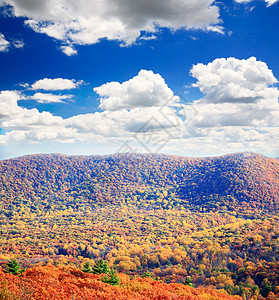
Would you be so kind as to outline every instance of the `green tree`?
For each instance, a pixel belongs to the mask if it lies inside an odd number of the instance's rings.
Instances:
[[[142,278],[149,277],[153,279],[153,280],[157,280],[156,279],[155,277],[154,279],[149,271],[148,271],[144,272],[144,274],[142,276]]]
[[[106,283],[108,283],[113,286],[119,285],[120,284],[120,280],[114,269],[113,268],[108,272],[108,276],[106,275],[105,277],[101,278],[102,281]]]
[[[272,285],[268,280],[269,279],[265,278],[262,283],[260,287],[260,291],[263,297],[267,297],[268,293],[272,291],[273,290],[273,286]]]
[[[82,271],[88,273],[92,273],[92,270],[90,266],[90,262],[85,262],[84,266],[83,267]]]
[[[183,284],[186,285],[191,286],[189,287],[194,287],[193,282],[192,284],[192,279],[189,277],[188,277],[184,280]]]
[[[92,268],[92,272],[90,273],[97,274],[107,274],[109,272],[109,268],[106,262],[105,263],[103,259],[99,260]]]
[[[10,273],[14,275],[19,275],[23,273],[26,269],[25,267],[25,269],[21,269],[18,262],[16,258],[12,258],[14,259],[9,260],[6,265],[5,268],[4,272],[6,273]]]

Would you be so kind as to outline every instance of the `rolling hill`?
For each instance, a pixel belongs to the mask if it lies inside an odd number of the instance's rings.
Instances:
[[[108,205],[118,205],[129,202],[138,207],[161,208],[170,208],[183,206],[190,209],[216,210],[221,208],[231,210],[252,210],[256,207],[260,210],[271,213],[278,213],[279,195],[279,163],[277,159],[266,157],[257,153],[244,152],[217,157],[205,158],[194,158],[153,154],[120,154],[104,156],[68,156],[57,154],[32,155],[0,161],[0,175],[1,204],[3,209],[9,209],[9,206],[24,201],[26,205],[44,207],[48,207],[54,204],[78,207],[82,205],[97,207]]]

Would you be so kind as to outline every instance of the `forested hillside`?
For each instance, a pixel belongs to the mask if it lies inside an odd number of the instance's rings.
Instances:
[[[67,300],[71,299],[78,300],[169,300],[242,300],[237,296],[230,296],[224,291],[218,291],[214,289],[204,288],[194,289],[186,285],[178,284],[167,284],[148,278],[138,278],[130,279],[126,274],[120,274],[121,286],[112,286],[101,281],[102,275],[87,274],[76,268],[72,267],[65,267],[56,268],[52,266],[38,267],[30,269],[24,273],[21,277],[17,277],[10,274],[4,274],[0,269],[0,299],[14,300],[25,299],[40,300],[44,299],[53,300]]]
[[[232,295],[239,295],[247,299],[275,299],[279,294],[279,219],[278,215],[279,163],[277,159],[253,153],[240,153],[210,158],[194,158],[149,154],[122,154],[107,156],[32,155],[0,162],[1,177],[0,226],[0,263],[3,267],[10,258],[17,257],[22,267],[35,267],[49,265],[76,267],[81,268],[87,262],[93,264],[100,259],[104,259],[110,267],[129,276],[130,280],[141,277],[147,272],[156,282],[163,281],[162,285],[158,285],[159,290],[166,289],[165,284],[184,282],[188,277],[196,287],[203,286],[225,290]],[[128,283],[140,292],[151,289],[149,281],[136,280]],[[69,284],[83,281],[78,277],[68,277],[59,269],[53,269],[60,287],[60,278],[69,278]],[[31,269],[24,277],[32,289],[33,272],[48,272],[47,269]],[[108,291],[122,296],[134,291]],[[185,288],[185,297],[192,296],[192,291]],[[181,288],[170,286],[170,294]],[[90,278],[92,280],[106,292],[106,287]],[[16,288],[7,278],[11,291]],[[88,288],[85,283],[80,283],[82,288]],[[94,295],[95,285],[91,286]]]
[[[69,205],[75,207],[85,204],[95,207],[113,204],[119,205],[131,203],[139,207],[158,208],[170,208],[184,206],[185,208],[210,210],[226,206],[226,209],[235,211],[255,209],[273,213],[278,211],[279,183],[279,164],[278,160],[253,153],[241,153],[211,158],[190,158],[164,155],[122,154],[107,156],[75,156],[53,155],[32,155],[0,162],[1,179],[0,183],[1,193],[1,203],[4,209],[8,209],[10,205],[15,205],[24,201],[35,209],[53,205]]]

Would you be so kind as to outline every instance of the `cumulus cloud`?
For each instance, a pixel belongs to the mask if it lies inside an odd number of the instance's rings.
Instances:
[[[143,0],[139,1],[121,0],[102,0],[98,1],[82,0],[78,1],[70,0],[62,0],[58,1],[54,0],[39,1],[35,0],[2,0],[0,4],[8,4],[12,6],[13,15],[27,18],[26,24],[37,32],[46,34],[55,39],[63,42],[62,51],[69,56],[77,53],[73,46],[75,44],[79,45],[94,44],[104,38],[111,40],[116,40],[125,45],[133,44],[140,36],[142,32],[155,33],[158,27],[168,28],[172,30],[185,29],[199,29],[207,31],[222,31],[222,27],[220,27],[219,10],[213,0],[194,0],[190,1],[174,0]]]
[[[23,98],[22,97],[18,92],[12,91],[1,91],[0,94],[0,122],[7,118],[15,112],[17,112],[18,108],[17,101],[21,100]]]
[[[141,70],[138,75],[127,81],[122,83],[114,82],[107,83],[99,87],[94,88],[94,91],[100,95],[100,108],[104,110],[108,110],[112,111],[122,109],[122,108],[129,109],[140,107],[157,107],[174,104],[175,100],[173,92],[166,84],[163,78],[158,74],[154,74],[153,71]]]
[[[0,122],[1,128],[8,130],[17,125],[21,126],[29,125],[42,124],[48,124],[46,123],[54,124],[52,120],[62,120],[62,117],[53,117],[51,113],[45,112],[40,113],[37,109],[29,109],[23,108],[18,105],[18,101],[26,99],[26,97],[15,91],[0,91],[0,109],[1,113],[0,118],[1,124]]]
[[[29,98],[32,100],[34,100],[40,103],[62,103],[65,101],[63,100],[69,99],[73,96],[71,95],[57,95],[49,93],[35,93],[34,95]]]
[[[18,143],[30,143],[43,142],[61,139],[62,143],[66,138],[73,139],[75,129],[66,128],[63,123],[64,121],[62,117],[54,116],[48,112],[40,112],[36,109],[27,109],[18,105],[18,101],[26,98],[14,91],[0,91],[0,127],[8,132],[4,135],[0,135],[0,143],[3,145]],[[65,136],[61,136],[63,132]],[[70,131],[73,134],[69,134]]]
[[[47,142],[66,143],[90,143],[97,144],[101,141],[108,143],[113,151],[129,141],[140,151],[147,151],[146,142],[153,144],[168,143],[163,150],[172,153],[194,155],[206,155],[248,150],[272,154],[279,150],[277,145],[279,120],[278,88],[273,85],[278,82],[272,72],[264,62],[258,61],[253,57],[245,60],[240,60],[235,58],[217,59],[207,64],[198,64],[193,66],[190,73],[197,79],[196,86],[204,93],[204,97],[195,101],[189,105],[182,102],[167,85],[162,76],[151,71],[141,70],[136,76],[122,83],[118,82],[110,82],[94,89],[100,96],[100,104],[101,112],[76,115],[65,119],[47,112],[40,112],[36,109],[26,109],[18,105],[19,100],[32,98],[13,91],[1,91],[0,96],[0,126],[8,132],[4,135],[0,135],[0,144],[5,145],[15,143],[43,143]],[[37,95],[38,100],[45,96]],[[116,149],[112,145],[118,145]]]
[[[7,52],[9,50],[10,44],[5,38],[5,37],[1,32],[0,34],[0,52]]]
[[[60,102],[69,97],[68,95],[59,96],[45,93],[37,93],[33,96],[24,96],[12,91],[6,91],[2,92],[2,99],[0,96],[0,103],[6,107],[2,109],[7,112],[6,118],[2,123],[2,128],[9,131],[0,139],[4,144],[18,141],[22,139],[31,142],[53,141],[64,142],[92,141],[97,137],[116,138],[131,137],[136,133],[143,131],[156,131],[158,135],[163,131],[168,129],[172,130],[175,127],[183,125],[183,121],[177,115],[177,109],[181,109],[182,105],[179,106],[179,100],[168,87],[163,79],[159,74],[155,74],[151,71],[142,70],[139,74],[130,80],[119,85],[118,93],[114,88],[115,82],[111,87],[111,83],[98,88],[99,92],[111,97],[113,93],[117,94],[118,99],[122,104],[102,102],[104,111],[81,115],[77,115],[67,119],[56,117],[48,112],[39,113],[37,109],[26,109],[18,105],[18,100],[36,100],[42,103],[51,102]],[[127,97],[122,99],[125,93]],[[59,131],[59,135],[54,134]],[[148,128],[144,125],[148,124]],[[64,137],[60,136],[64,133]],[[146,89],[143,87],[147,85]]]
[[[45,90],[49,91],[62,90],[76,89],[77,88],[82,84],[83,84],[83,81],[77,81],[73,79],[69,80],[71,79],[56,78],[54,79],[45,78],[35,82],[31,87],[32,90]]]
[[[257,61],[255,57],[252,57],[246,60],[245,59],[241,60],[231,57],[227,59],[223,58],[217,59],[207,65],[203,64],[194,65],[190,72],[192,76],[196,78],[197,82],[194,86],[198,87],[206,96],[201,101],[205,102],[220,103],[254,103],[264,99],[277,101],[278,97],[278,89],[272,86],[273,84],[278,83],[272,72],[264,62]]]
[[[251,144],[259,146],[265,144],[267,147],[267,141],[271,139],[263,128],[268,128],[267,132],[271,133],[273,128],[278,128],[279,124],[278,118],[279,108],[278,100],[279,94],[278,88],[273,85],[278,82],[272,72],[264,62],[258,61],[253,57],[246,60],[239,60],[233,57],[226,59],[217,59],[206,65],[202,64],[198,64],[192,67],[191,75],[197,78],[197,83],[193,85],[197,87],[206,95],[201,99],[196,101],[192,104],[198,112],[197,116],[191,120],[192,134],[198,136],[202,134],[213,136],[222,136],[224,141],[230,141],[245,149]]]

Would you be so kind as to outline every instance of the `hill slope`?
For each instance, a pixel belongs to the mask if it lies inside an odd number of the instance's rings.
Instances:
[[[158,300],[162,299],[169,300],[194,300],[198,299],[203,300],[209,299],[216,300],[241,300],[241,297],[228,295],[225,291],[220,291],[210,288],[200,288],[196,289],[180,284],[168,284],[153,280],[150,278],[135,278],[131,280],[128,275],[122,274],[120,275],[122,286],[111,286],[101,281],[101,276],[99,275],[84,273],[77,268],[46,266],[48,267],[38,267],[27,270],[21,277],[14,276],[10,274],[4,274],[0,268],[0,291],[1,299],[31,299],[35,300],[39,299],[60,300],[72,299],[87,300],[121,300]]]
[[[194,209],[203,207],[204,210],[220,208],[225,206],[229,209],[241,208],[247,210],[256,207],[273,213],[278,210],[279,198],[279,160],[248,152],[209,158],[192,158],[166,155],[144,154],[121,154],[106,156],[68,156],[56,154],[26,156],[18,158],[0,161],[0,178],[1,204],[4,209],[8,209],[10,205],[15,205],[24,201],[26,205],[44,207],[50,206],[54,204],[62,205],[67,204],[78,208],[79,205],[89,205],[93,207],[101,205],[128,203],[138,206],[148,205],[149,208],[171,208],[176,205]]]
[[[186,277],[191,277],[195,286],[206,285],[220,289],[224,288],[230,293],[247,297],[260,295],[267,297],[270,292],[277,294],[279,262],[278,243],[279,239],[278,192],[278,160],[253,153],[241,153],[210,158],[193,158],[163,155],[128,154],[105,156],[32,155],[0,162],[1,181],[0,224],[0,265],[16,255],[24,267],[52,264],[70,264],[81,268],[85,261],[93,263],[102,258],[112,267],[131,276],[140,276],[149,271],[152,277],[160,278],[165,282],[183,282]]]

